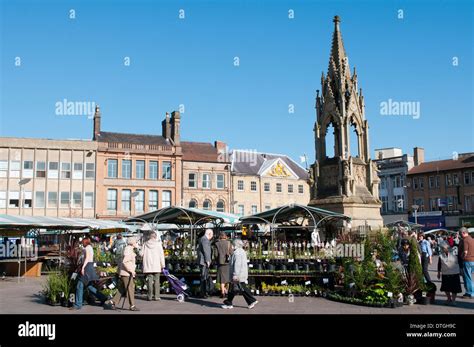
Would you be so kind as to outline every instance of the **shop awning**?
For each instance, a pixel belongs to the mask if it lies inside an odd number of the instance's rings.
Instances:
[[[0,214],[0,235],[8,236],[12,233],[17,234],[22,232],[24,233],[34,229],[42,229],[49,232],[54,231],[60,232],[65,231],[82,230],[86,232],[89,231],[96,231],[102,233],[110,233],[128,230],[128,226],[125,224],[117,221],[107,220],[72,218],[49,217],[43,216],[17,216]]]
[[[232,214],[207,210],[203,210],[195,208],[190,208],[171,206],[136,216],[124,220],[125,223],[137,222],[156,223],[163,223],[174,224],[183,226],[185,225],[192,226],[204,224],[210,221],[217,222],[220,224],[224,223],[229,224],[234,224],[239,222],[238,216]]]
[[[283,206],[245,217],[241,217],[240,220],[245,224],[260,224],[264,223],[269,224],[280,224],[302,217],[313,219],[317,222],[324,219],[325,221],[344,220],[349,222],[351,218],[343,214],[338,213],[311,206],[296,204],[289,204]]]

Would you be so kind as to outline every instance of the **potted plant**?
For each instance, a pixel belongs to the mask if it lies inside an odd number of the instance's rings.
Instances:
[[[42,294],[45,298],[46,303],[52,306],[57,306],[61,304],[60,299],[60,294],[62,290],[61,280],[58,273],[54,273],[49,275],[47,279],[45,284],[43,285],[43,289]]]

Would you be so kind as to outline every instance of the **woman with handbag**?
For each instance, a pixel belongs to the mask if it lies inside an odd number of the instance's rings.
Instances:
[[[221,292],[221,298],[225,298],[228,292],[228,283],[230,282],[229,269],[229,260],[232,253],[232,249],[231,244],[226,235],[225,232],[220,232],[219,239],[215,244],[217,252],[217,262],[218,266],[217,275],[217,280],[216,282],[220,284]]]

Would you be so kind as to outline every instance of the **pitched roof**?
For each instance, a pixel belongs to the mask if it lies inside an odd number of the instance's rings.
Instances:
[[[267,167],[269,160],[273,162],[279,158],[297,175],[299,179],[308,179],[309,173],[293,160],[286,155],[280,154],[261,153],[241,150],[234,150],[232,153],[232,173],[236,174],[255,175],[255,176],[259,175],[260,170],[263,166]]]
[[[225,162],[219,156],[218,150],[211,143],[199,142],[187,142],[183,141],[181,143],[183,154],[182,160],[187,161],[210,162]]]
[[[408,175],[418,174],[443,171],[454,170],[466,168],[474,168],[474,153],[468,153],[470,154],[460,155],[457,160],[450,159],[448,160],[441,160],[437,161],[425,162],[419,165],[414,167],[410,170],[409,169]]]
[[[107,132],[101,131],[98,138],[98,142],[121,143],[128,143],[148,145],[167,145],[167,146],[171,145],[170,141],[160,135],[129,134],[123,133]]]

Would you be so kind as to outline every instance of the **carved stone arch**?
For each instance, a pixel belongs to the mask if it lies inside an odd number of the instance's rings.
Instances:
[[[333,125],[335,129],[336,130],[341,130],[341,122],[339,118],[334,115],[327,115],[322,121],[320,130],[322,139],[323,137],[324,139],[327,133],[327,129],[331,123]]]

